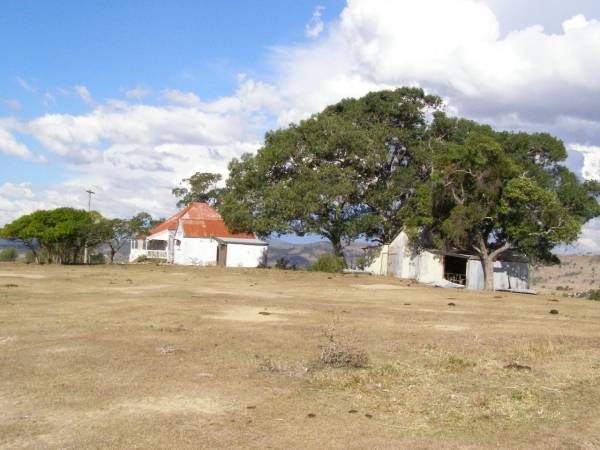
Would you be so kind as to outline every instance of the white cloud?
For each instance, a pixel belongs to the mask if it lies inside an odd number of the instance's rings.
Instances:
[[[18,199],[30,199],[34,197],[33,191],[32,191],[30,183],[25,182],[23,183],[13,183],[7,182],[0,186],[0,196],[13,198]]]
[[[310,45],[280,48],[274,58],[278,71],[277,89],[290,105],[282,114],[284,124],[291,118],[301,118],[344,96],[364,94],[369,90],[402,85],[419,85],[444,96],[464,114],[477,117],[516,112],[528,120],[537,119],[547,120],[559,114],[598,120],[597,105],[600,101],[600,59],[590,56],[600,54],[600,22],[580,18],[568,21],[563,34],[548,34],[539,26],[513,31],[502,38],[496,16],[488,6],[475,0],[399,0],[392,2],[384,0],[350,0],[339,20],[329,26],[330,32],[323,38]]]
[[[136,86],[136,87],[126,91],[125,95],[127,98],[139,100],[144,98],[151,94],[151,90],[143,87],[141,86]]]
[[[197,95],[192,92],[184,92],[174,89],[167,89],[162,92],[162,97],[166,100],[171,103],[188,106],[196,106],[200,104],[200,99]]]
[[[75,92],[85,103],[90,104],[92,103],[92,96],[90,92],[86,86],[81,85],[77,85],[73,88]]]
[[[570,144],[569,146],[570,150],[580,153],[583,157],[583,162],[581,170],[581,176],[586,180],[593,180],[600,181],[600,146],[593,146],[577,144]]]
[[[583,14],[579,14],[574,16],[570,19],[563,22],[562,27],[564,32],[567,33],[572,31],[586,28],[589,24],[595,24],[596,20],[588,21]]]
[[[319,36],[323,32],[324,28],[324,23],[321,17],[324,6],[317,6],[314,10],[310,21],[305,26],[305,33],[307,37],[311,38],[315,38]]]
[[[36,159],[32,152],[27,147],[27,146],[17,141],[10,130],[11,126],[11,123],[6,121],[0,121],[0,152],[25,160],[34,160]]]

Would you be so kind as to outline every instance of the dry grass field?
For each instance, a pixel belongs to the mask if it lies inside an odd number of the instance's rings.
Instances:
[[[546,295],[530,296],[502,293],[463,292],[431,288],[390,278],[269,270],[200,269],[151,265],[70,267],[0,264],[0,448],[25,448],[310,448],[474,448],[600,448],[600,302]],[[323,363],[320,355],[330,357],[341,368]]]

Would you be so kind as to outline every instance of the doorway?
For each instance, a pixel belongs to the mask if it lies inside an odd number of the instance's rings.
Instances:
[[[444,260],[444,278],[449,281],[453,283],[459,284],[465,286],[466,284],[466,271],[468,258],[448,255],[445,255]]]
[[[227,251],[227,245],[225,244],[219,244],[217,248],[217,265],[222,267],[226,267]]]

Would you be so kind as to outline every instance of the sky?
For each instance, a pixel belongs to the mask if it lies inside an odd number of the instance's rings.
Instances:
[[[265,131],[303,119],[340,99],[405,85],[419,86],[444,98],[447,112],[488,123],[499,129],[550,132],[563,140],[570,154],[566,164],[583,179],[600,179],[600,36],[600,3],[596,0],[449,0],[211,1],[83,1],[39,2],[24,0],[4,0],[0,9],[0,225],[36,209],[62,206],[87,207],[87,189],[96,191],[92,207],[108,217],[127,217],[143,210],[160,217],[173,213],[176,204],[170,190],[198,170],[227,174],[227,162],[244,153],[259,150]],[[600,220],[586,225],[578,242],[567,251],[600,252]]]

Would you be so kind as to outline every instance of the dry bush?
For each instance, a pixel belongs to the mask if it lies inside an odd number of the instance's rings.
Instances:
[[[319,359],[319,363],[326,366],[337,368],[343,367],[356,368],[363,368],[368,366],[370,359],[366,351],[360,349],[358,341],[355,335],[351,333],[343,335],[338,331],[336,323],[334,322],[323,328],[323,334],[326,340],[325,344],[321,345],[321,351]]]

